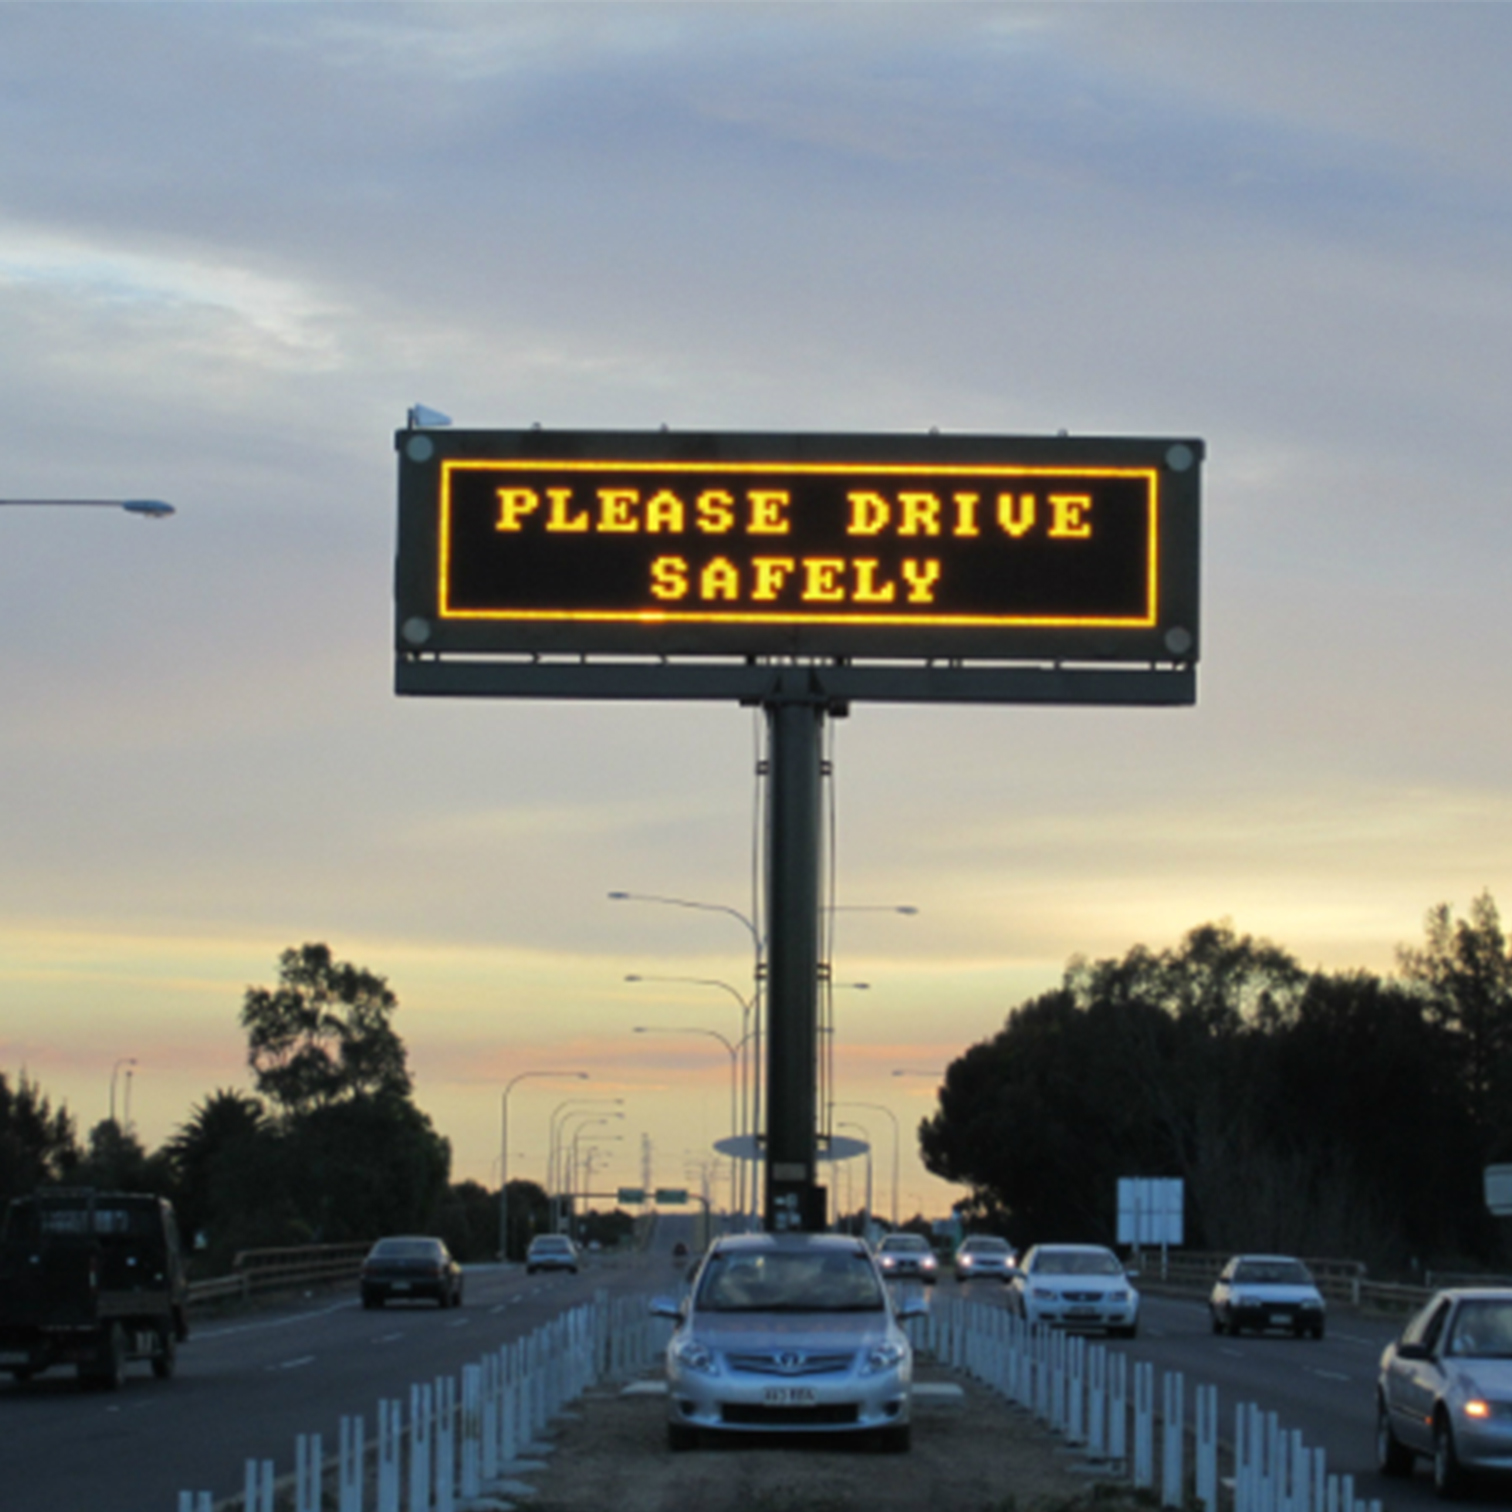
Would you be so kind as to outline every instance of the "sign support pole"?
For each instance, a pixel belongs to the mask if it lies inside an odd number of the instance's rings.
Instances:
[[[805,669],[789,668],[784,671],[781,692],[764,704],[768,737],[768,805],[766,875],[768,931],[767,1005],[768,1009],[765,1229],[822,1230],[826,1223],[823,1189],[816,1183],[820,876],[822,844],[822,742],[827,701],[807,683]]]

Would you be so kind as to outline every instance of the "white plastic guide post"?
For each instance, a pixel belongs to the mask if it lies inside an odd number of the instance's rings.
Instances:
[[[1204,1512],[1217,1512],[1219,1491],[1218,1454],[1218,1389],[1212,1385],[1198,1385],[1194,1391],[1195,1475],[1195,1495]]]
[[[1184,1503],[1184,1375],[1180,1372],[1163,1373],[1162,1471],[1161,1504],[1166,1507],[1179,1508]]]
[[[1154,1387],[1153,1364],[1147,1361],[1134,1364],[1134,1448],[1132,1481],[1136,1489],[1145,1490],[1154,1489]]]
[[[402,1403],[399,1399],[389,1400],[380,1399],[378,1406],[377,1512],[400,1512],[402,1439],[403,1435]]]
[[[352,1416],[343,1415],[340,1419],[339,1477],[338,1486],[338,1512],[362,1512],[365,1458],[364,1453],[364,1420],[360,1415]]]

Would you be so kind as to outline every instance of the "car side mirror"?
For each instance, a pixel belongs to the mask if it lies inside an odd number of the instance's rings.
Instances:
[[[648,1310],[652,1316],[666,1318],[680,1322],[683,1316],[681,1307],[675,1299],[663,1295],[652,1299],[649,1304]]]
[[[1011,1266],[1006,1270],[1006,1275],[1009,1280],[1023,1280],[1025,1274],[1021,1269],[1016,1266]]]
[[[1421,1343],[1399,1343],[1396,1348],[1396,1357],[1401,1359],[1414,1360],[1425,1360],[1431,1358],[1431,1353],[1427,1346]]]
[[[910,1293],[899,1298],[895,1304],[895,1315],[901,1320],[906,1320],[913,1317],[924,1316],[928,1311],[928,1305],[923,1297]]]
[[[1140,1272],[1138,1268],[1130,1268],[1125,1271],[1126,1277],[1131,1280],[1138,1279]]]

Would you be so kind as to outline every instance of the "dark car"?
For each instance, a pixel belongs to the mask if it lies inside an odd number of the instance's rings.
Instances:
[[[1444,1498],[1463,1496],[1476,1473],[1512,1474],[1512,1290],[1484,1288],[1444,1290],[1434,1295],[1382,1354],[1377,1381],[1377,1465],[1384,1476],[1409,1476],[1418,1455],[1430,1459],[1435,1489]]]
[[[364,1308],[382,1307],[387,1301],[432,1298],[441,1308],[461,1306],[463,1298],[463,1276],[461,1267],[441,1239],[425,1236],[397,1236],[377,1240],[363,1262],[360,1275],[361,1298]]]
[[[1244,1330],[1282,1329],[1299,1337],[1308,1335],[1319,1340],[1325,1335],[1326,1304],[1304,1262],[1290,1256],[1251,1254],[1234,1256],[1226,1263],[1211,1293],[1209,1303],[1213,1332],[1234,1335]]]
[[[533,1274],[538,1270],[560,1269],[576,1274],[580,1264],[580,1254],[574,1242],[568,1236],[544,1234],[535,1236],[528,1247],[526,1258],[526,1274]]]

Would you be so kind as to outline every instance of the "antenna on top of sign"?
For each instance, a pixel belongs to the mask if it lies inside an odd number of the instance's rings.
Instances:
[[[414,404],[407,412],[407,425],[409,429],[446,427],[452,424],[451,417],[439,411],[420,404]]]

